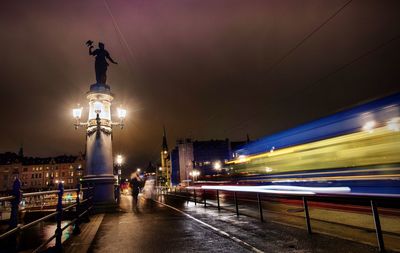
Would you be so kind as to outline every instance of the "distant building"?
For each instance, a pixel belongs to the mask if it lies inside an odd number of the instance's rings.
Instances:
[[[27,190],[35,190],[46,189],[55,187],[58,182],[64,182],[65,188],[74,188],[83,175],[85,164],[84,156],[81,154],[77,156],[68,156],[64,155],[55,157],[40,158],[36,157],[23,157],[21,150],[18,155],[14,153],[8,152],[0,155],[0,191],[7,191],[12,189],[12,185],[15,178],[19,178],[22,183],[22,189]]]
[[[210,176],[221,173],[224,167],[225,162],[227,162],[231,157],[231,145],[229,139],[223,140],[197,141],[193,142],[193,157],[194,169],[199,171],[201,176],[204,177]]]
[[[216,175],[227,173],[227,169],[225,164],[228,160],[232,159],[234,155],[232,151],[246,143],[246,141],[234,142],[229,141],[229,139],[221,140],[193,141],[190,139],[178,139],[176,145],[176,146],[172,151],[170,155],[172,174],[171,179],[172,185],[185,184],[190,181],[195,181],[199,179],[203,180]],[[195,174],[196,171],[199,175]]]
[[[186,181],[190,180],[190,173],[193,169],[193,161],[194,157],[193,154],[193,144],[191,140],[192,139],[181,139],[177,141],[178,152],[179,158],[179,168],[180,182],[182,183]]]
[[[171,152],[170,156],[171,166],[171,186],[174,186],[179,185],[180,181],[179,161],[179,151],[178,147],[175,147]]]

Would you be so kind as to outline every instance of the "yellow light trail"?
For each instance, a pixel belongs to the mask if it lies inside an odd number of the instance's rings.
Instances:
[[[365,180],[389,180],[387,179],[394,180],[400,180],[400,174],[391,174],[389,175],[371,175],[349,176],[344,176],[324,177],[302,178],[292,178],[270,179],[252,179],[242,180],[242,182],[251,182],[255,181],[260,182],[285,182],[306,181],[338,181]]]
[[[235,173],[259,174],[273,174],[285,172],[324,169],[347,168],[375,165],[379,165],[400,164],[400,132],[390,130],[386,127],[375,128],[372,132],[359,132],[314,142],[291,147],[246,157],[241,157],[228,163],[232,165]]]

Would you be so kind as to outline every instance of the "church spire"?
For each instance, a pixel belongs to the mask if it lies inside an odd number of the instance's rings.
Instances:
[[[167,143],[166,130],[164,125],[163,127],[163,140],[162,147],[162,151],[167,151],[168,153],[168,147]]]
[[[22,143],[18,152],[18,155],[20,159],[23,159],[24,158],[23,145]]]

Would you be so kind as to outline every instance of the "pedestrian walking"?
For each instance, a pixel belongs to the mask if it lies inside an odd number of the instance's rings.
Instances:
[[[132,191],[132,195],[133,201],[132,206],[135,208],[137,208],[138,200],[138,196],[140,189],[140,184],[141,180],[138,173],[136,172],[135,172],[131,174],[130,186]]]

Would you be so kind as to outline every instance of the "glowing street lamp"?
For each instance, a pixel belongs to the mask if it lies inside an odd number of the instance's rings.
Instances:
[[[121,166],[123,162],[123,158],[122,155],[118,154],[120,155],[117,155],[116,160],[117,165],[120,166]]]
[[[124,125],[124,123],[123,122],[126,117],[127,112],[126,110],[121,108],[117,108],[117,113],[118,117],[120,120],[119,124],[118,124],[121,128],[122,129]]]
[[[104,110],[103,109],[104,105],[100,102],[97,101],[93,103],[94,112],[96,115],[95,126],[96,124],[99,130],[101,128],[100,127],[103,123],[107,126],[120,126],[121,130],[123,128],[125,119],[127,114],[127,110],[126,109],[118,108],[117,111],[117,115],[119,119],[119,122],[114,122],[109,119],[104,120],[100,115]],[[73,116],[76,121],[74,125],[76,130],[80,127],[88,127],[92,125],[90,118],[89,120],[85,122],[81,122],[82,115],[83,109],[82,107],[76,107],[78,108],[73,108],[72,111]]]
[[[193,179],[193,181],[196,181],[198,176],[200,175],[200,171],[196,170],[194,170],[189,173],[189,174]]]
[[[124,120],[126,116],[127,112],[126,110],[121,108],[117,108],[117,112],[118,116],[121,120]]]
[[[79,126],[86,125],[87,124],[82,124],[80,121],[82,114],[82,112],[83,108],[81,107],[76,107],[78,108],[74,108],[72,111],[73,116],[76,121],[74,125],[76,130]]]
[[[73,117],[78,120],[80,120],[82,113],[83,108],[81,107],[79,108],[74,108],[73,111]]]
[[[217,161],[213,163],[213,168],[218,171],[221,170],[222,166],[222,165],[220,161]]]

